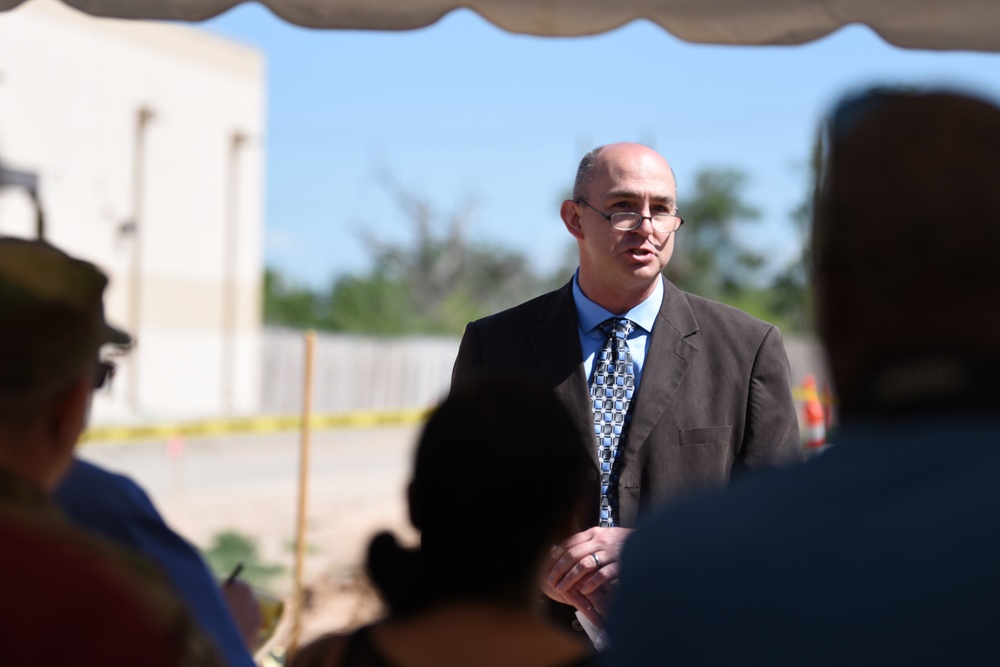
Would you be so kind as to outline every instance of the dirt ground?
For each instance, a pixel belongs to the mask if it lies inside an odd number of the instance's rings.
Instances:
[[[218,532],[232,529],[257,540],[263,562],[284,565],[285,573],[270,584],[272,591],[287,600],[291,594],[300,445],[298,433],[285,433],[125,444],[89,444],[80,449],[80,457],[129,476],[144,487],[171,526],[199,547],[207,547]],[[418,426],[318,431],[312,437],[308,486],[307,556],[304,568],[305,606],[302,618],[302,642],[332,630],[350,628],[374,618],[381,610],[361,571],[362,555],[373,532],[390,529],[407,542],[416,538],[406,518],[404,495]],[[288,610],[270,646],[286,646],[290,629]]]

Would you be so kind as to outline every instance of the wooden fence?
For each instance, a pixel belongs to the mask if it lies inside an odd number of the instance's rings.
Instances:
[[[391,410],[429,407],[441,399],[448,390],[452,368],[459,344],[458,338],[411,336],[397,338],[321,333],[317,337],[314,383],[315,389],[313,410],[318,413],[337,413],[374,410]],[[296,414],[300,410],[303,379],[303,332],[266,327],[264,337],[264,358],[261,414]],[[786,336],[785,343],[790,362],[792,387],[799,387],[806,373],[814,374],[820,387],[824,386],[827,376],[821,350],[814,341]]]

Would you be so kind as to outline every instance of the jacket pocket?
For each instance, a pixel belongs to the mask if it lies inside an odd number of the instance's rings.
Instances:
[[[716,427],[706,427],[690,429],[683,429],[679,431],[679,444],[682,446],[689,446],[719,444],[729,444],[731,438],[732,426],[718,426]]]

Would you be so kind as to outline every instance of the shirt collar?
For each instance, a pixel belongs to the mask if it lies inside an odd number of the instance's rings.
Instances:
[[[582,331],[588,333],[609,318],[617,316],[594,302],[583,293],[578,283],[578,270],[572,281],[572,292],[577,311],[579,324]],[[661,307],[664,293],[662,276],[656,283],[653,293],[644,301],[621,316],[627,318],[650,334]]]

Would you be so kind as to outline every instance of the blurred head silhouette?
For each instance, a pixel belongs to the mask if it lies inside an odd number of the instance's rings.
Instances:
[[[825,153],[817,193],[813,241],[818,330],[826,346],[843,414],[1000,405],[1000,228],[1000,108],[958,93],[873,90],[847,99],[838,106],[827,125],[823,146]]]
[[[0,466],[50,491],[71,464],[73,448],[84,426],[92,390],[106,382],[114,366],[98,359],[103,345],[129,346],[130,335],[109,325],[104,318],[103,295],[108,278],[92,264],[72,257],[45,242],[0,236]]]
[[[404,551],[388,534],[377,535],[370,548],[368,570],[395,614],[419,610],[434,602],[453,599],[521,599],[535,594],[537,571],[549,547],[573,530],[574,513],[597,493],[593,463],[578,441],[575,426],[550,390],[512,379],[494,379],[455,390],[431,416],[420,437],[408,496],[411,520],[422,536],[419,551]]]

